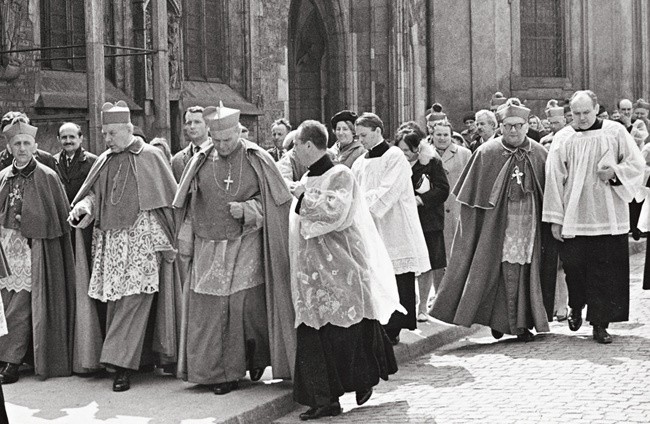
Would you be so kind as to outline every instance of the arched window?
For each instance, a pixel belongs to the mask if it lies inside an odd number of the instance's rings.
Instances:
[[[228,68],[228,47],[226,26],[227,18],[226,0],[185,0],[184,5],[185,20],[184,25],[184,43],[185,75],[187,80],[204,81],[225,82]]]
[[[520,25],[521,77],[566,77],[566,56],[564,0],[521,0],[520,7]]]

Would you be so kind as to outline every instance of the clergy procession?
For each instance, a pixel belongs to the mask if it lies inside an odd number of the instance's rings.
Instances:
[[[550,322],[564,322],[572,332],[590,324],[591,339],[598,345],[624,343],[608,325],[630,319],[630,234],[637,239],[650,231],[650,185],[649,102],[622,99],[615,110],[605,111],[594,92],[586,90],[548,102],[543,119],[533,115],[524,100],[496,93],[479,109],[463,116],[464,129],[453,127],[443,105],[435,103],[427,112],[426,122],[405,121],[394,134],[387,134],[382,118],[374,113],[342,109],[327,122],[307,120],[294,126],[283,116],[272,123],[273,147],[267,150],[245,137],[239,111],[215,99],[210,107],[190,106],[184,113],[185,148],[172,155],[166,139],[147,140],[133,122],[126,102],[104,103],[100,113],[105,150],[97,156],[83,148],[84,135],[79,124],[61,121],[57,139],[62,150],[54,156],[36,148],[37,128],[23,112],[8,112],[2,117],[3,152],[0,185],[0,389],[32,373],[40,379],[76,375],[106,378],[106,390],[129,391],[134,374],[154,371],[205,387],[218,396],[242,389],[241,381],[259,381],[269,367],[273,378],[292,382],[294,401],[305,406],[300,421],[341,415],[341,396],[354,392],[357,406],[369,401],[377,384],[399,373],[395,350],[405,333],[435,320],[463,327],[486,326],[496,340],[543,344],[537,334],[551,332]],[[650,289],[650,263],[646,263],[644,289]],[[0,422],[7,422],[3,401]]]

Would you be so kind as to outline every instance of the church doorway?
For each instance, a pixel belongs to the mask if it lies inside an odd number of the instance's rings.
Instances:
[[[289,54],[288,58],[289,66],[289,99],[290,119],[294,127],[306,119],[314,119],[328,124],[331,113],[328,103],[328,36],[323,18],[316,1],[312,0],[293,0],[291,5],[289,27]]]

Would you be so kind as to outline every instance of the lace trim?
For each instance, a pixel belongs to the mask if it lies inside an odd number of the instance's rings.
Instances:
[[[93,258],[92,275],[88,292],[89,296],[104,302],[109,301],[115,301],[125,296],[143,293],[151,294],[158,291],[159,281],[159,266],[161,259],[157,252],[173,249],[164,231],[154,216],[149,211],[141,211],[138,215],[135,222],[131,228],[103,231],[95,228],[93,235]]]
[[[12,274],[4,278],[0,279],[0,287],[10,291],[18,292],[23,291],[31,292],[32,283],[31,278],[31,250],[28,244],[28,240],[18,231],[12,229],[2,228],[2,234],[0,238],[11,273]]]
[[[423,273],[429,271],[431,268],[429,258],[427,255],[422,257],[395,259],[392,260],[395,275],[411,272],[415,272],[417,274]]]
[[[217,241],[204,239],[196,236],[194,246],[193,273],[191,288],[195,293],[220,296],[228,296],[240,291],[264,284],[264,276],[262,252],[262,230],[257,230],[238,239]]]

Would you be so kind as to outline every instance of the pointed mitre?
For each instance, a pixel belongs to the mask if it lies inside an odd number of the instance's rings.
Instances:
[[[203,112],[203,117],[211,132],[215,132],[227,130],[239,125],[240,110],[231,108],[224,107],[222,102],[220,101],[218,106],[210,106],[205,108]]]

